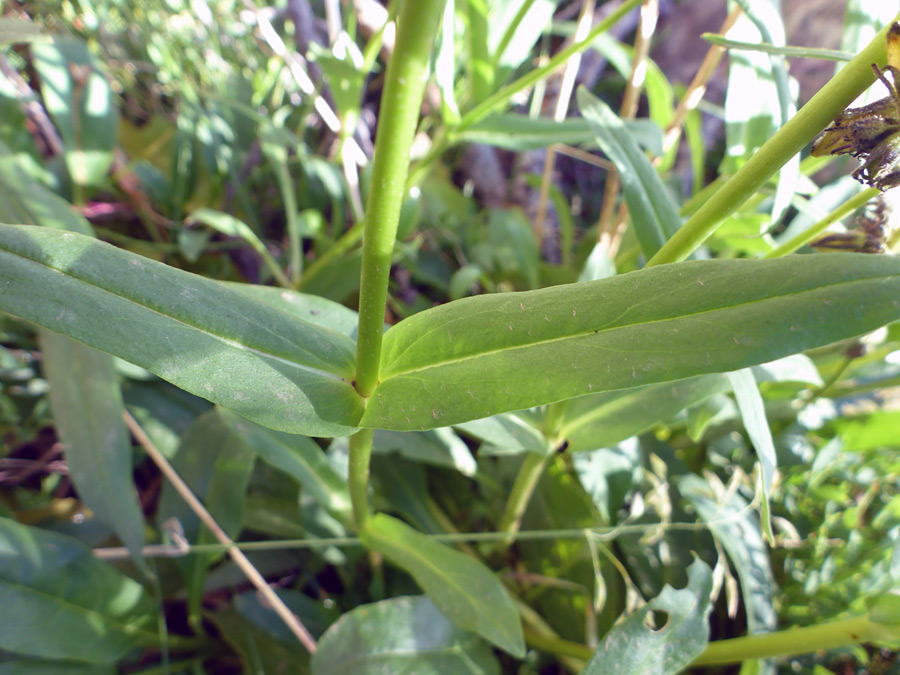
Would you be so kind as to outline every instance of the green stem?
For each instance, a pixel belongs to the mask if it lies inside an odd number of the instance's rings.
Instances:
[[[774,258],[786,255],[815,239],[832,224],[862,206],[880,192],[877,188],[868,188],[855,195],[814,225],[766,254],[764,258]]]
[[[760,634],[709,643],[704,651],[691,665],[698,666],[732,663],[753,659],[795,655],[859,643],[895,640],[898,632],[887,625],[873,622],[866,616],[862,616],[808,627],[791,629],[772,633]]]
[[[350,437],[349,454],[349,468],[348,485],[354,518],[357,531],[361,531],[364,526],[369,515],[368,497],[369,477],[369,468],[374,430],[364,428]]]
[[[429,60],[444,7],[444,0],[404,1],[400,11],[395,49],[388,65],[381,105],[369,194],[366,211],[361,277],[357,355],[356,389],[363,396],[369,396],[377,386],[389,273],[400,211],[405,191],[405,184],[409,168],[409,156],[425,88]]]
[[[774,135],[702,206],[648,262],[648,266],[676,262],[684,259],[700,246],[731,213],[735,211],[781,167],[805,146],[876,79],[871,63],[884,63],[886,58],[886,34],[889,26],[885,26],[866,47],[840,71],[790,120]]]
[[[554,455],[553,453],[542,455],[528,451],[518,473],[504,509],[499,526],[499,531],[512,535],[518,532],[526,509],[541,476]],[[507,541],[507,546],[512,540],[511,536]]]

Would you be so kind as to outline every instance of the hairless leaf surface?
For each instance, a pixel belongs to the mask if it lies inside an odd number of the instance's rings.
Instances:
[[[607,279],[533,291],[466,298],[416,314],[389,330],[385,338],[380,382],[366,408],[361,426],[407,430],[438,427],[587,394],[676,380],[700,374],[731,371],[870,331],[900,317],[900,259],[864,254],[794,256],[788,259],[693,261],[647,269]]]
[[[0,225],[0,309],[135,363],[182,388],[242,414],[266,426],[288,432],[327,436],[351,433],[362,411],[361,400],[350,383],[355,345],[346,335],[303,321],[207,279],[138,256],[83,236],[35,227]]]
[[[520,618],[515,606],[500,582],[487,567],[473,558],[441,544],[414,530],[403,522],[385,514],[377,514],[368,518],[360,536],[361,541],[370,549],[378,552],[407,571],[426,592],[441,612],[461,628],[475,632],[512,655],[521,657],[525,652]]]
[[[609,673],[620,675],[643,675],[651,672],[657,675],[673,675],[681,671],[702,652],[708,641],[709,626],[707,618],[712,608],[710,598],[712,587],[712,575],[708,565],[697,559],[688,569],[689,586],[681,591],[665,586],[661,593],[643,608],[620,623],[609,632],[591,660],[583,671],[583,675],[605,675]],[[665,625],[652,628],[645,624],[653,611],[666,614]]]
[[[0,602],[5,618],[0,624],[0,650],[44,658],[65,659],[96,664],[111,663],[137,645],[156,644],[154,608],[140,585],[94,557],[89,549],[77,540],[57,533],[28,527],[5,518],[0,518]],[[42,636],[53,636],[53,639],[38,639]]]
[[[499,665],[488,645],[474,634],[463,631],[453,625],[435,606],[427,596],[394,598],[359,607],[347,613],[331,626],[322,638],[312,662],[312,674],[317,675],[374,675],[378,673],[452,673],[475,675],[500,673]]]

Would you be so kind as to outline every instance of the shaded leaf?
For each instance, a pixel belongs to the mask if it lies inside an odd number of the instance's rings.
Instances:
[[[141,585],[94,557],[91,551],[77,540],[55,533],[25,526],[5,518],[0,518],[0,604],[7,619],[0,623],[0,649],[41,658],[64,659],[97,664],[112,663],[136,646],[156,644],[154,632],[156,616],[153,605],[145,596]]]
[[[418,675],[442,675],[446,673],[479,675],[500,674],[499,664],[488,646],[474,634],[460,630],[443,615],[427,596],[395,598],[359,607],[344,615],[324,635],[312,660],[312,673],[324,675],[363,675],[381,673],[414,673]]]
[[[79,235],[40,228],[0,225],[0,309],[132,362],[189,391],[234,410],[266,426],[296,433],[337,435],[349,433],[362,411],[361,400],[350,384],[356,347],[348,337],[300,320],[207,279],[135,255]]]
[[[359,535],[362,542],[370,549],[378,552],[410,574],[428,595],[441,612],[461,628],[475,632],[512,655],[520,657],[524,654],[524,644],[520,619],[516,608],[500,582],[486,566],[470,557],[432,540],[400,521],[384,514],[376,514],[368,519]]]
[[[677,486],[682,496],[695,510],[700,519],[707,525],[725,550],[735,568],[742,590],[742,600],[747,617],[748,632],[752,634],[776,631],[778,620],[774,605],[774,600],[777,587],[771,567],[768,551],[761,537],[759,522],[754,511],[749,510],[747,502],[738,494],[729,494],[727,501],[717,500],[714,491],[697,475],[686,474],[677,478]]]
[[[465,476],[474,476],[477,466],[471,452],[463,441],[448,427],[421,432],[402,432],[379,430],[375,432],[373,442],[373,453],[383,453],[396,452],[400,455],[413,461],[456,469]]]
[[[711,608],[712,575],[707,565],[698,559],[688,567],[688,587],[680,591],[666,585],[658,596],[641,609],[618,624],[609,632],[583,671],[583,675],[644,675],[650,673],[657,675],[674,675],[691,663],[704,649],[708,641],[709,627],[707,622]],[[665,624],[652,629],[647,623],[652,612],[665,613]]]
[[[339,519],[349,522],[351,507],[346,480],[340,476],[328,462],[322,449],[309,437],[280,432],[257,425],[227,411],[220,411],[223,420],[236,434],[240,435],[247,444],[264,462],[294,478],[312,497]]]
[[[202,502],[212,517],[230,538],[236,538],[242,528],[246,493],[256,457],[246,440],[232,427],[225,411],[215,408],[200,416],[185,433],[178,451],[172,461],[172,466]],[[180,525],[186,540],[193,544],[213,543],[217,540],[200,522],[198,518],[170,483],[166,482],[163,487],[157,513],[157,521],[162,524],[175,518]],[[198,612],[206,570],[213,561],[222,556],[225,552],[196,554],[177,560],[186,578],[192,614]]]
[[[728,390],[730,386],[726,378],[720,375],[706,375],[674,382],[656,384],[623,391],[607,392],[581,397],[570,402],[563,413],[559,435],[569,441],[568,449],[574,452],[611,446],[629,437],[643,432],[660,422],[665,422],[682,410],[711,396]]]
[[[113,357],[50,331],[40,331],[44,370],[49,386],[49,394],[53,416],[73,483],[83,501],[100,519],[111,527],[128,548],[134,560],[145,571],[149,571],[141,555],[144,539],[144,520],[132,479],[132,451],[130,437],[123,420],[124,405],[113,363]]]

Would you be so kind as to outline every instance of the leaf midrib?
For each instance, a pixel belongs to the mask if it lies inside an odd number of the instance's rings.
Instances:
[[[409,376],[415,373],[474,360],[497,354],[532,348],[589,336],[610,333],[619,330],[683,320],[769,301],[815,293],[831,287],[882,281],[896,278],[897,274],[883,274],[863,278],[820,285],[815,287],[749,301],[723,305],[714,308],[657,319],[640,321],[603,328],[587,330],[560,336],[536,340],[531,342],[481,351],[426,364],[421,366],[390,373],[388,377],[381,381],[381,385],[397,377]],[[409,351],[411,344],[402,349],[404,353]],[[425,335],[416,338],[415,343],[423,340]]]

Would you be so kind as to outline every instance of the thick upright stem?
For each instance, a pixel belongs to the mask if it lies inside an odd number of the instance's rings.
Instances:
[[[360,294],[357,356],[356,389],[362,396],[369,396],[377,386],[388,280],[400,209],[404,198],[411,146],[416,128],[427,76],[428,63],[443,10],[444,0],[404,0],[400,13],[395,50],[388,65],[381,104],[365,224]]]

